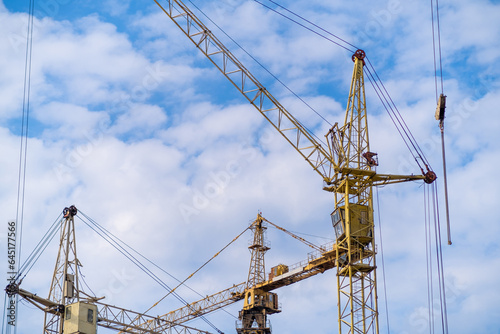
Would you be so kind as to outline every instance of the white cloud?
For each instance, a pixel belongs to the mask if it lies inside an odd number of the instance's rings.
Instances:
[[[130,134],[131,137],[135,138],[139,138],[150,134],[154,131],[159,129],[164,125],[167,120],[167,117],[161,108],[155,105],[140,105],[134,104],[128,113],[120,115],[116,121],[115,125],[111,127],[109,131],[117,135]]]
[[[151,6],[130,14],[133,4],[108,1],[104,13],[88,4],[68,20],[62,19],[69,8],[60,3],[57,20],[48,16],[36,19],[33,59],[31,131],[29,140],[23,254],[27,254],[63,208],[72,204],[182,280],[234,238],[262,211],[265,218],[289,229],[329,238],[333,236],[329,214],[333,208],[333,195],[322,191],[321,179],[261,116],[232,89],[163,13]],[[498,327],[498,321],[481,312],[481,306],[493,310],[498,260],[498,221],[493,210],[500,197],[493,180],[498,161],[498,71],[490,70],[500,51],[494,41],[499,26],[494,19],[499,6],[486,2],[468,3],[464,1],[442,6],[442,38],[448,100],[446,131],[453,246],[445,248],[445,271],[448,279],[450,332],[490,332]],[[434,117],[435,101],[429,9],[419,3],[393,0],[386,3],[361,2],[355,9],[351,4],[316,2],[288,2],[292,9],[368,49],[368,55],[437,173],[441,195],[442,181],[439,131]],[[349,56],[252,2],[227,1],[202,5],[213,18],[295,90],[307,95],[306,100],[331,122],[342,121],[352,66]],[[425,326],[426,298],[422,188],[416,183],[380,189],[380,201],[391,328],[397,332],[417,332]],[[3,146],[0,203],[4,221],[15,216],[19,146],[19,111],[22,98],[25,14],[14,14],[0,7],[0,73],[0,141]],[[77,219],[78,246],[86,281],[98,295],[105,295],[110,303],[140,311],[146,309],[166,293]],[[337,327],[336,279],[334,270],[278,291],[284,312],[270,317],[275,330],[286,333],[335,331]],[[380,172],[419,172],[367,82],[372,148],[379,153]],[[248,269],[247,233],[188,282],[204,296],[246,280]],[[306,258],[308,249],[269,228],[272,247],[266,258],[267,268],[280,262],[291,264]],[[53,243],[22,285],[45,297],[51,277],[56,249]],[[268,87],[302,122],[322,136],[328,126],[272,82]],[[234,332],[234,317],[242,305],[237,304],[227,314],[219,311],[208,317],[224,332]],[[32,332],[42,326],[37,311],[23,306],[20,332]],[[152,314],[161,314],[181,305],[169,297]],[[379,273],[381,324],[384,329],[385,314]],[[198,297],[183,289],[186,300]],[[250,70],[260,75],[262,70],[250,64]],[[170,287],[176,282],[162,273]],[[333,98],[323,92],[325,88],[334,91]],[[192,322],[206,329],[205,322]]]

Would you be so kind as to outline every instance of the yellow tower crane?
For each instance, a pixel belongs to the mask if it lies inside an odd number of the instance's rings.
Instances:
[[[251,258],[248,278],[245,292],[244,293],[244,305],[239,314],[239,318],[241,325],[237,327],[237,334],[271,334],[271,329],[266,315],[280,312],[277,294],[260,289],[256,289],[257,285],[265,281],[265,270],[264,255],[270,248],[265,239],[265,229],[263,217],[259,214],[256,220],[250,227],[253,232],[253,239],[249,248],[251,252]]]
[[[186,5],[180,0],[165,0],[163,5],[154,0],[164,12],[237,89],[273,126],[320,175],[325,183],[324,189],[335,193],[335,207],[331,217],[336,235],[336,252],[339,328],[339,333],[367,333],[373,331],[378,332],[378,318],[374,227],[372,192],[372,187],[382,185],[423,179],[427,183],[432,183],[436,178],[435,173],[426,166],[427,170],[420,175],[401,175],[379,174],[373,169],[377,165],[376,154],[370,151],[365,98],[363,69],[365,53],[359,49],[353,56],[354,68],[344,124],[340,126],[336,123],[327,134],[329,148],[323,147],[315,138],[243,65]]]
[[[44,311],[46,315],[44,326],[44,334],[74,331],[91,334],[96,333],[97,325],[127,333],[194,333],[209,333],[186,326],[182,323],[238,301],[244,299],[244,307],[240,313],[241,327],[237,328],[238,334],[269,334],[271,329],[267,325],[267,315],[280,312],[276,294],[270,291],[289,285],[330,269],[337,268],[337,278],[339,333],[378,333],[378,315],[372,187],[408,181],[422,180],[431,184],[437,177],[429,168],[420,175],[402,175],[380,174],[375,171],[377,164],[376,154],[370,151],[363,74],[365,54],[361,49],[353,55],[354,67],[344,123],[340,126],[337,122],[326,135],[328,146],[324,146],[287,110],[272,95],[180,0],[165,0],[165,7],[155,0],[158,5],[175,23],[197,47],[320,175],[325,184],[323,189],[335,194],[335,205],[331,217],[336,239],[334,244],[317,248],[317,253],[293,268],[283,265],[275,266],[270,276],[266,280],[264,266],[264,254],[269,249],[263,239],[264,222],[269,222],[259,215],[251,227],[255,233],[251,247],[252,259],[247,281],[207,297],[161,316],[153,317],[102,303],[98,298],[86,295],[78,288],[78,268],[80,264],[76,255],[74,220],[77,210],[73,206],[67,209],[61,222],[61,235],[59,253],[54,272],[49,298],[45,299],[19,288],[20,282],[9,284],[5,290],[9,296],[20,295]],[[258,331],[253,326],[254,322],[258,327]]]

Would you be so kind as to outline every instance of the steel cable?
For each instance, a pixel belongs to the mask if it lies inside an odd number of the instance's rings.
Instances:
[[[145,257],[131,247],[127,245],[120,239],[107,230],[80,210],[79,212],[88,220],[88,222],[80,218],[85,224],[105,240],[140,269],[168,292],[167,296],[171,294],[184,305],[189,306],[188,302],[175,292],[178,286],[176,288],[172,289],[155,274],[133,255],[122,246],[123,244],[141,257],[145,259]],[[200,318],[216,331],[222,333],[217,327],[204,316],[200,316]],[[149,259],[148,262],[153,263]],[[144,312],[148,312],[151,308]],[[178,285],[184,284],[182,283]]]
[[[171,292],[173,290],[155,274],[150,270],[140,261],[129,252],[120,245],[120,243],[115,240],[98,224],[87,216],[82,213],[82,215],[90,221],[88,222],[80,218],[85,224],[100,236],[111,245],[118,251],[134,264],[142,271],[167,291]],[[203,320],[216,331],[220,332],[215,325],[205,318],[204,316],[199,317]],[[176,293],[173,293],[174,297],[182,303],[187,305],[190,304],[186,301]]]
[[[206,14],[197,6],[190,0],[188,0],[193,6],[225,35],[239,48],[265,71],[278,82],[287,90],[293,95],[297,98],[311,110],[324,121],[331,126],[333,126],[328,120],[317,111],[301,97],[290,88],[281,80],[266,67],[260,62],[227,33],[218,25]],[[298,123],[320,142],[326,146],[326,144],[303,124],[298,120],[297,121]]]
[[[387,288],[386,277],[385,265],[383,247],[382,229],[381,224],[380,205],[378,189],[378,187],[375,187],[376,193],[377,213],[379,230],[380,246],[380,252],[382,267],[382,274],[384,290],[385,307],[387,327],[387,333],[389,334],[390,332],[390,326],[388,306]]]

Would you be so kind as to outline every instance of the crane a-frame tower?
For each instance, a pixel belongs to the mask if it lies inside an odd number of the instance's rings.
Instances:
[[[20,288],[21,281],[10,283],[5,289],[8,296],[12,297],[18,295],[44,312],[45,316],[43,334],[60,334],[64,333],[97,334],[97,326],[111,329],[122,333],[139,334],[149,333],[154,334],[210,334],[212,333],[181,324],[175,324],[161,318],[103,303],[100,298],[90,295],[82,290],[79,284],[79,274],[81,265],[77,255],[75,227],[74,219],[78,212],[76,206],[71,206],[63,210],[64,215],[59,222],[60,231],[59,248],[48,298],[44,298]]]

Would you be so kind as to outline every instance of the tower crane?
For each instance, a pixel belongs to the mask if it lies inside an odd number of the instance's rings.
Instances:
[[[337,275],[339,333],[367,333],[373,331],[378,332],[378,318],[376,268],[372,188],[376,186],[411,181],[422,180],[427,183],[433,183],[437,175],[426,165],[426,171],[421,167],[422,175],[403,175],[379,174],[374,170],[377,165],[376,154],[370,151],[365,97],[363,68],[365,64],[365,52],[358,49],[353,56],[354,68],[344,122],[341,126],[337,122],[326,135],[328,147],[324,147],[252,74],[181,0],[165,0],[163,5],[157,0],[153,0],[163,11],[184,33],[194,44],[278,132],[282,135],[322,178],[325,184],[324,190],[333,192],[335,197],[335,206],[331,218],[336,237],[335,260]]]
[[[240,300],[244,300],[244,306],[239,316],[243,326],[237,329],[238,334],[247,334],[255,321],[258,326],[257,334],[270,334],[266,315],[280,312],[277,297],[273,290],[299,281],[333,268],[337,269],[337,281],[339,333],[366,333],[379,331],[378,320],[376,265],[372,187],[410,181],[422,180],[426,183],[433,183],[437,176],[427,165],[420,175],[377,174],[375,168],[378,164],[375,153],[370,150],[363,75],[365,53],[358,49],[353,56],[354,67],[344,123],[335,125],[326,133],[327,147],[321,144],[243,65],[192,12],[181,0],[165,0],[165,6],[154,0],[164,12],[257,110],[307,162],[321,177],[324,183],[324,190],[334,193],[335,203],[331,217],[336,239],[335,243],[319,248],[315,255],[293,267],[279,265],[273,268],[270,276],[266,280],[263,260],[267,247],[262,237],[265,219],[259,215],[253,225],[252,262],[247,281],[161,316],[155,317],[102,303],[98,298],[86,295],[78,287],[78,268],[80,264],[76,255],[74,220],[77,210],[73,207],[68,208],[61,222],[61,236],[59,253],[48,299],[42,298],[20,288],[18,283],[10,284],[6,290],[9,296],[18,294],[45,312],[44,333],[80,332],[94,334],[98,325],[127,333],[209,333],[182,324],[187,321]]]
[[[211,334],[208,332],[180,324],[174,324],[159,318],[138,312],[103,303],[100,298],[90,296],[79,288],[79,268],[81,264],[77,256],[74,218],[78,212],[75,206],[71,206],[63,211],[64,215],[60,222],[60,236],[59,249],[48,298],[43,298],[35,294],[20,288],[21,281],[17,280],[6,287],[6,293],[11,298],[18,295],[45,312],[43,334],[77,333],[88,334],[97,334],[97,326],[111,329],[125,333],[137,334],[141,333],[162,334]]]
[[[146,314],[107,304],[102,302],[103,297],[92,296],[81,290],[79,276],[81,264],[77,256],[76,237],[74,218],[79,211],[73,205],[63,211],[64,215],[59,224],[60,230],[59,249],[49,292],[47,299],[20,288],[22,280],[17,279],[5,288],[8,298],[19,296],[44,312],[43,334],[81,333],[86,334],[96,334],[97,326],[131,334],[147,333],[158,334],[162,333],[195,334],[211,334],[182,323],[238,301],[244,299],[244,306],[239,315],[241,326],[236,329],[238,334],[271,334],[267,315],[280,312],[277,294],[273,290],[302,280],[334,267],[335,250],[332,245],[320,247],[307,243],[318,251],[316,255],[310,254],[307,260],[293,266],[277,265],[267,279],[264,264],[264,253],[270,249],[264,237],[265,224],[270,224],[295,237],[300,238],[267,220],[259,214],[249,228],[253,231],[253,239],[249,248],[252,252],[249,272],[247,281],[162,316],[151,316]]]

